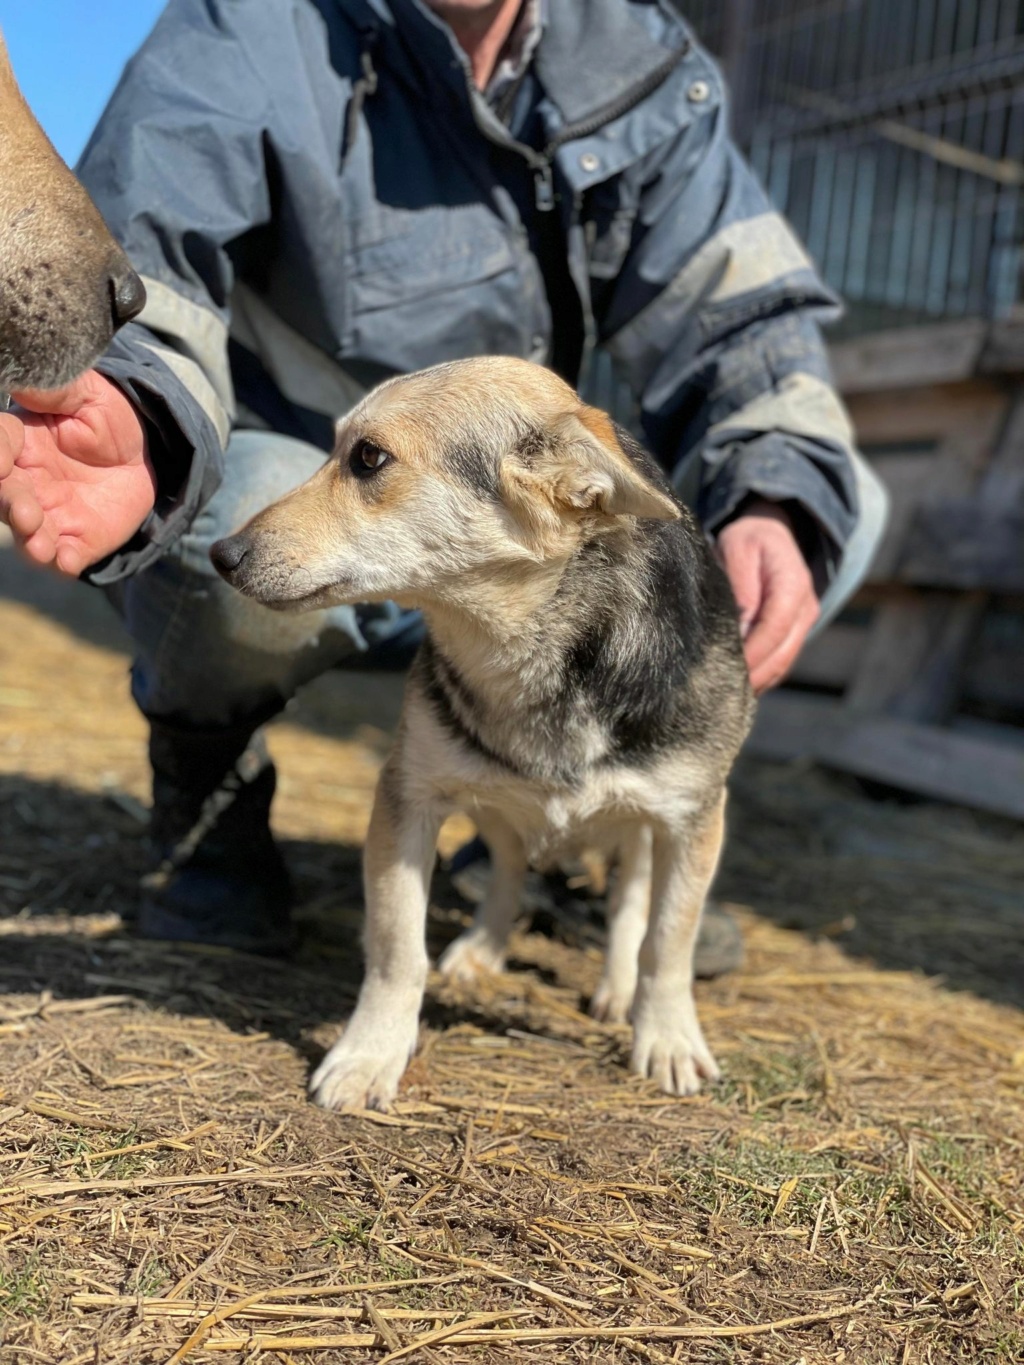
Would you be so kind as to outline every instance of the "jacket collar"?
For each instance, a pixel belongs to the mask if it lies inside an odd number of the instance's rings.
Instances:
[[[547,7],[545,26],[535,57],[535,68],[542,87],[568,126],[596,115],[635,88],[663,64],[668,53],[684,45],[686,35],[681,23],[662,0],[640,5],[629,0],[556,0]],[[435,82],[441,77],[465,90],[470,68],[449,27],[419,0],[336,0],[360,29],[384,36],[388,31],[404,40],[403,45],[423,76]],[[647,10],[653,23],[640,17]]]
[[[669,21],[664,24],[668,42],[658,41],[638,16],[642,7],[623,0],[558,0],[549,7],[548,20],[535,59],[538,77],[547,94],[569,125],[585,121],[624,97],[663,65],[669,52],[682,46],[686,36],[676,17],[662,14],[660,6],[645,6]]]

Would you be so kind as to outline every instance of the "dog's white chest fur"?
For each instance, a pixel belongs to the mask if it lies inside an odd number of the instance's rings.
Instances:
[[[417,699],[411,709],[406,755],[406,776],[411,788],[427,787],[448,806],[482,822],[495,814],[516,831],[530,864],[539,868],[586,845],[604,848],[616,847],[624,827],[663,818],[674,824],[699,807],[706,780],[702,768],[675,751],[647,767],[595,763],[585,768],[581,781],[570,785],[543,782],[519,774],[467,748],[439,724],[429,705]]]

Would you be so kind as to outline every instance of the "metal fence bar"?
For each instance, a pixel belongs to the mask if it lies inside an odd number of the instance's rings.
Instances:
[[[675,0],[712,51],[725,51],[727,73],[744,84],[734,100],[736,130],[772,197],[799,230],[828,278],[870,325],[946,316],[1002,316],[1020,303],[1024,229],[1024,0]]]

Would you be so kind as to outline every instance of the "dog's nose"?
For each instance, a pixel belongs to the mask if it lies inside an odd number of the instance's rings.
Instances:
[[[216,541],[210,549],[210,558],[218,572],[229,581],[237,571],[248,552],[248,546],[243,535],[236,535]]]
[[[126,262],[124,269],[110,277],[110,289],[112,316],[115,330],[130,321],[141,312],[146,302],[146,292],[141,278]]]

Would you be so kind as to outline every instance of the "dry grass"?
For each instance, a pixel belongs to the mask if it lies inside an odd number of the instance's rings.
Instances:
[[[625,1031],[594,1024],[582,1011],[599,969],[590,912],[569,897],[547,929],[519,935],[513,971],[470,996],[433,982],[418,1055],[394,1116],[352,1119],[323,1114],[304,1101],[304,1078],[350,1006],[357,981],[358,846],[397,688],[327,677],[272,736],[283,774],[277,820],[303,892],[306,941],[295,965],[139,944],[121,930],[142,870],[145,776],[141,725],[125,699],[124,656],[97,600],[54,585],[44,606],[75,620],[74,635],[28,604],[0,602],[0,937],[0,1337],[5,1360],[83,1365],[264,1359],[273,1362],[702,1362],[1018,1362],[1024,1355],[1024,1034],[1019,1004],[1021,831],[939,808],[883,805],[824,775],[753,766],[740,775],[723,892],[766,913],[742,913],[750,957],[743,973],[700,990],[700,1008],[728,1080],[697,1100],[669,1101],[624,1071]],[[434,950],[460,927],[466,909],[440,877],[430,929]],[[44,590],[0,553],[4,592],[29,597]],[[909,968],[938,964],[977,989],[953,992]],[[907,970],[876,970],[847,945]]]

